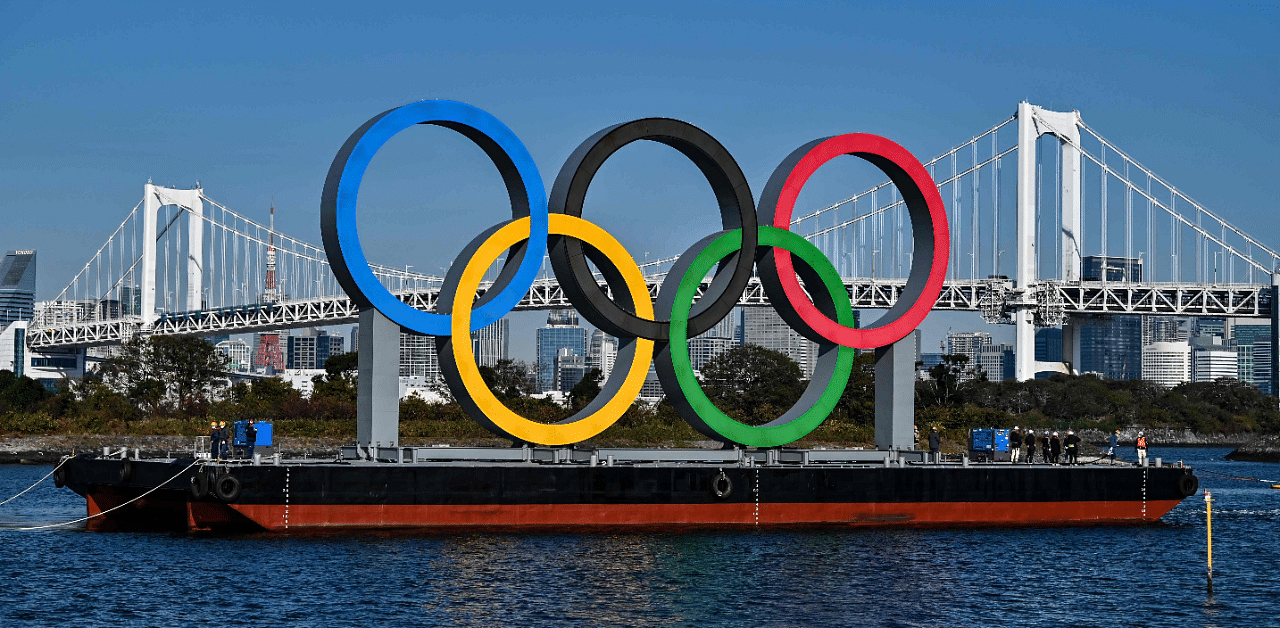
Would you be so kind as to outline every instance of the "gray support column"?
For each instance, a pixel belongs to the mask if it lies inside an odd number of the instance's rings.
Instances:
[[[888,346],[877,348],[875,355],[875,439],[877,450],[914,450],[915,340],[912,334]]]
[[[203,249],[204,227],[202,191],[199,187],[189,192],[187,201],[188,223],[186,278],[187,287],[186,308],[189,311],[204,309],[203,286]]]
[[[1018,381],[1025,381],[1035,377],[1033,307],[1029,292],[1032,283],[1036,278],[1037,255],[1035,239],[1036,181],[1036,140],[1038,136],[1033,117],[1033,106],[1026,102],[1018,104],[1018,124],[1016,230],[1016,287],[1021,296],[1014,312],[1015,334],[1015,376]]]
[[[157,214],[160,207],[160,202],[154,185],[149,183],[144,186],[143,213],[143,234],[140,288],[140,312],[143,328],[149,328],[157,318],[155,313],[156,299],[156,273],[157,267],[156,254]]]
[[[375,453],[368,448],[375,446],[390,447],[398,446],[398,411],[399,341],[400,327],[372,307],[360,310],[358,365],[359,363],[357,433],[357,445],[363,454],[372,457]]]

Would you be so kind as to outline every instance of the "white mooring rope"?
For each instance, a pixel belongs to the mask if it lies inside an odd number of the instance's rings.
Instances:
[[[67,460],[71,459],[71,456],[64,456],[56,466],[47,474],[35,483],[26,489],[1,503],[0,501],[0,506],[7,504],[17,498],[33,489],[56,472]]]
[[[159,484],[155,487],[130,500],[104,511],[78,519],[61,523],[51,524],[39,526],[14,528],[11,530],[22,531],[31,531],[65,526],[86,521],[96,517],[101,516],[131,504],[156,491],[181,476],[187,471],[202,461],[196,460],[169,479]]]

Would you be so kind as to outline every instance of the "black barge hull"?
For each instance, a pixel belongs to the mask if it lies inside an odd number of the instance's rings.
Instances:
[[[193,459],[154,461],[80,457],[67,461],[57,473],[58,481],[86,498],[90,530],[221,530],[276,531],[318,529],[566,528],[821,527],[960,527],[1142,524],[1155,521],[1197,490],[1198,482],[1189,468],[1092,465],[1070,466],[989,464],[832,465],[816,464],[737,466],[678,463],[599,465],[516,462],[389,463],[367,462],[294,462],[276,465],[193,463]]]

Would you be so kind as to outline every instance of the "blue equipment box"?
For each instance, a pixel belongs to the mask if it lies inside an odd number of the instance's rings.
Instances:
[[[980,460],[988,459],[998,461],[1009,461],[1009,430],[1001,429],[981,428],[983,429],[972,429],[970,436],[970,447],[971,457]]]
[[[255,422],[257,433],[254,445],[256,447],[272,447],[272,424],[268,422]],[[233,425],[234,429],[232,445],[238,447],[243,447],[248,445],[246,434],[248,421],[235,421]]]

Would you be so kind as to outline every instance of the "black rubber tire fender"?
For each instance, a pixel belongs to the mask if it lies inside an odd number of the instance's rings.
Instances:
[[[213,489],[218,498],[224,501],[229,502],[235,501],[239,496],[241,492],[241,482],[237,477],[229,473],[225,472],[216,477],[213,484]]]
[[[210,486],[210,479],[209,475],[204,469],[200,469],[190,477],[190,494],[193,499],[198,500],[205,498],[209,494]]]
[[[122,483],[128,483],[132,481],[135,475],[136,469],[136,464],[134,460],[126,459],[121,462],[120,472],[119,476]]]
[[[1185,497],[1193,496],[1198,490],[1199,481],[1197,477],[1189,472],[1180,476],[1177,481],[1177,485],[1178,491]]]
[[[720,470],[718,474],[712,479],[711,486],[711,490],[716,497],[722,499],[726,499],[733,494],[733,483],[724,471]]]
[[[57,488],[63,488],[66,483],[66,471],[65,466],[60,466],[53,472],[53,477],[54,483]]]

